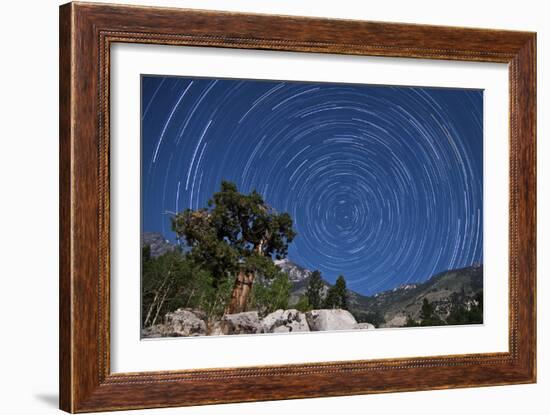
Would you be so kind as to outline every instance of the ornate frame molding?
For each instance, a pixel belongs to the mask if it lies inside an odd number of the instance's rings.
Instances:
[[[354,21],[303,18],[80,3],[70,3],[60,7],[60,379],[60,407],[68,412],[82,412],[274,399],[280,399],[534,382],[536,377],[535,263],[536,259],[536,153],[536,35],[532,33]],[[110,45],[116,42],[274,50],[509,63],[510,78],[510,235],[509,352],[415,358],[316,363],[273,366],[136,373],[111,373],[109,327],[110,202],[109,191],[109,93]],[[254,397],[248,394],[251,387],[255,389]]]

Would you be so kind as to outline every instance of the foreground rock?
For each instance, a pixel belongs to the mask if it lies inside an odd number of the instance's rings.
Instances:
[[[172,337],[171,335],[163,324],[159,324],[157,325],[156,325],[141,329],[141,338],[151,338],[168,337]]]
[[[160,324],[146,328],[142,330],[142,337],[146,337],[150,338],[155,337],[180,337],[199,336],[207,334],[207,328],[205,320],[205,316],[202,312],[195,310],[181,308],[177,310],[166,314],[164,324]]]
[[[220,321],[214,321],[207,325],[207,334],[210,336],[219,336],[224,335],[224,333],[222,329],[222,326]]]
[[[346,310],[336,309],[323,309],[321,310],[313,310],[306,313],[306,319],[310,330],[313,331],[342,330],[353,330],[357,324],[356,320],[350,312]]]
[[[276,333],[299,332],[306,332],[310,331],[304,312],[302,313],[295,309],[285,310],[281,309],[267,315],[261,322],[262,328],[262,333]]]
[[[227,314],[223,316],[220,325],[221,332],[226,335],[239,334],[253,334],[261,332],[261,322],[257,311],[248,311],[250,312],[245,312],[233,314]]]
[[[356,329],[371,330],[375,328],[371,323],[358,323],[349,311],[337,309],[325,309],[309,311],[305,314],[295,309],[284,310],[280,309],[260,319],[257,311],[253,311],[224,315],[220,320],[208,321],[206,314],[198,310],[183,308],[166,314],[164,323],[142,329],[142,338],[174,337],[234,335],[239,334],[279,333],[344,330],[351,330]]]

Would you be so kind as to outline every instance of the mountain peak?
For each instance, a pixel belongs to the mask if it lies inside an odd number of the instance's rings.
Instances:
[[[142,235],[142,247],[149,246],[151,251],[151,257],[157,257],[166,254],[166,253],[174,250],[175,246],[161,234],[156,232],[144,232]]]
[[[274,260],[274,264],[280,268],[283,272],[287,273],[289,280],[295,283],[302,281],[306,279],[311,275],[311,271],[300,266],[296,264],[289,259],[285,258],[280,260]]]

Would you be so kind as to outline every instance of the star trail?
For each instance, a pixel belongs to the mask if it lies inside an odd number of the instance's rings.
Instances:
[[[350,288],[367,295],[412,282],[421,282],[440,272],[483,262],[483,91],[468,89],[384,86],[345,84],[142,76],[142,231],[159,232],[173,241],[169,214],[188,208],[203,208],[224,179],[235,182],[241,192],[259,191],[270,206],[292,216],[298,235],[289,249],[289,260],[310,269],[319,269],[328,281],[332,282],[343,273]]]

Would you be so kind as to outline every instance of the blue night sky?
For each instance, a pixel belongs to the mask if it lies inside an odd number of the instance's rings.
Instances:
[[[327,281],[332,282],[343,273],[350,289],[368,295],[406,283],[423,281],[440,272],[482,262],[483,234],[483,92],[478,90],[414,87],[399,87],[301,82],[208,79],[179,77],[142,76],[142,231],[159,232],[172,241],[175,237],[170,228],[170,212],[205,207],[208,199],[219,189],[222,180],[234,181],[241,192],[259,191],[269,205],[292,216],[298,235],[290,246],[288,258],[309,269],[319,269]]]

